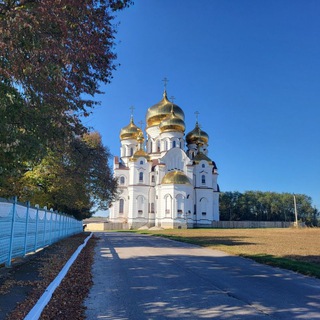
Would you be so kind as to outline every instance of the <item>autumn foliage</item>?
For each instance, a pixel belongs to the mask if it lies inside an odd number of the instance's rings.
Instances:
[[[116,68],[116,55],[114,45],[116,29],[114,21],[116,11],[127,7],[131,4],[131,0],[61,0],[57,1],[47,0],[0,0],[0,173],[0,196],[13,196],[25,188],[22,178],[51,157],[57,158],[59,153],[72,150],[77,136],[83,138],[89,131],[81,120],[90,113],[97,102],[93,97],[100,92],[99,85],[109,83]],[[108,162],[109,152],[104,152],[105,163]],[[87,205],[96,200],[94,194]]]
[[[83,110],[88,106],[92,106],[93,100],[83,99],[82,94],[94,95],[99,92],[99,82],[106,83],[110,81],[112,72],[115,68],[114,60],[116,56],[113,50],[115,29],[112,23],[113,17],[112,13],[114,9],[121,8],[126,5],[129,1],[89,1],[67,0],[58,1],[46,0],[27,0],[23,1],[0,1],[0,35],[0,50],[1,54],[0,67],[1,80],[12,86],[18,87],[25,98],[31,102],[52,105],[57,111],[74,110]]]

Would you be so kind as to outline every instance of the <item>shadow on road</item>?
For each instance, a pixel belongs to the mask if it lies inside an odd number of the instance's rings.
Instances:
[[[99,313],[99,318],[108,319],[181,319],[185,318],[194,319],[208,318],[227,319],[270,319],[270,315],[276,319],[320,319],[320,281],[302,276],[289,271],[268,267],[247,259],[231,256],[219,251],[203,249],[197,246],[173,241],[166,239],[142,235],[123,233],[99,234],[101,238],[96,267],[100,262],[103,266],[103,275],[98,273],[94,282],[105,283],[101,286],[94,286],[91,296],[95,296],[95,303],[99,304],[97,297],[103,297],[101,306],[95,305],[95,311],[90,301],[88,305],[88,319],[94,319],[94,311]]]

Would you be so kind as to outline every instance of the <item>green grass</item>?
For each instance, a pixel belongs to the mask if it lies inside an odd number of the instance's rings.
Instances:
[[[251,259],[259,263],[266,264],[272,266],[281,268],[294,271],[302,274],[315,277],[320,279],[320,269],[319,265],[313,263],[303,262],[291,259],[262,254],[254,255],[241,254],[240,256]]]

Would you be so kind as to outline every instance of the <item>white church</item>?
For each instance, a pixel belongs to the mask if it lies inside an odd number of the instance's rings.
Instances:
[[[168,100],[166,90],[164,91],[162,100],[148,109],[146,115],[146,133],[134,123],[133,115],[131,114],[130,123],[121,129],[120,134],[121,145],[120,150],[120,159],[117,155],[114,159],[114,175],[118,180],[119,197],[112,205],[110,209],[110,222],[116,222],[127,223],[130,228],[148,227],[177,228],[211,227],[213,221],[219,221],[219,187],[217,183],[217,168],[215,162],[208,157],[208,151],[209,135],[200,128],[197,119],[194,129],[185,135],[185,116],[183,111],[179,106]]]

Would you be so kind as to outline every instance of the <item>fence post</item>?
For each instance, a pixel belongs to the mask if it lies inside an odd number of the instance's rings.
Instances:
[[[58,237],[57,230],[58,214],[57,210],[54,214],[55,214],[54,227],[54,240],[53,240],[54,242],[57,241]]]
[[[53,208],[51,208],[50,211],[50,229],[49,240],[49,244],[53,243],[52,242],[52,224],[53,212]]]
[[[60,217],[59,228],[59,238],[62,238],[63,236],[63,213],[60,213]]]
[[[64,213],[63,218],[63,237],[65,237],[66,233],[66,216]]]
[[[59,237],[59,241],[61,239],[62,235],[62,213],[59,213],[59,231],[58,233]]]
[[[45,205],[44,210],[45,208],[44,221],[44,225],[43,232],[44,230],[43,235],[43,243],[42,245],[44,248],[45,244],[46,228],[47,212],[47,208]]]
[[[36,209],[37,209],[36,214],[36,222],[35,237],[34,252],[36,252],[37,248],[37,244],[38,232],[38,228],[39,212],[39,205],[35,205]]]
[[[28,227],[29,213],[30,203],[28,200],[27,204],[26,217],[25,232],[24,247],[24,256],[26,255],[27,251],[27,241],[28,231]]]
[[[69,234],[70,219],[68,215],[67,217],[66,230],[66,236],[70,235]]]
[[[6,267],[10,267],[11,266],[12,254],[13,248],[14,232],[15,216],[16,208],[17,198],[15,195],[12,209],[13,211],[12,216],[11,229],[11,233],[9,247],[8,259],[6,265]]]

